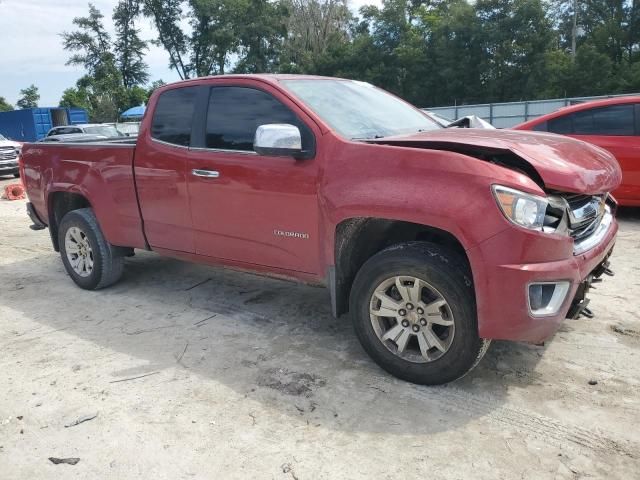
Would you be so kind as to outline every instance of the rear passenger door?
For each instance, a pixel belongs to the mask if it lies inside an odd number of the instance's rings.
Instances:
[[[136,186],[147,240],[152,247],[190,253],[195,251],[194,237],[191,220],[188,189],[189,161],[194,154],[190,150],[194,112],[199,93],[204,87],[193,86],[175,88],[161,93],[155,107],[149,132],[142,132],[137,143],[134,163]]]
[[[248,265],[257,265],[316,274],[319,267],[317,176],[318,168],[316,159],[297,160],[291,157],[260,156],[253,149],[253,141],[257,127],[264,124],[281,123],[294,124],[301,129],[304,149],[313,149],[315,144],[314,126],[309,119],[302,121],[303,114],[283,96],[269,86],[260,89],[250,84],[241,84],[212,87],[202,114],[202,135],[194,155],[189,158],[189,188],[197,254]],[[205,177],[198,171],[212,172]]]

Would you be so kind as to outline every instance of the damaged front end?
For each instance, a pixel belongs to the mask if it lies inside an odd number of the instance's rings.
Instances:
[[[608,194],[596,195],[583,195],[558,192],[551,192],[548,196],[548,204],[544,222],[544,230],[551,233],[568,234],[573,240],[573,255],[577,257],[584,254],[601,243],[613,223],[617,206],[615,202]],[[594,316],[592,311],[588,308],[589,302],[587,295],[593,284],[601,282],[603,275],[613,276],[610,264],[611,248],[602,260],[579,284],[566,317],[573,319],[583,316],[590,318]]]
[[[594,314],[588,307],[590,301],[587,297],[589,290],[593,288],[593,284],[600,283],[604,279],[600,278],[604,275],[614,276],[613,272],[610,268],[610,263],[609,259],[613,250],[610,250],[604,260],[588,275],[586,279],[581,282],[572,301],[566,317],[572,319],[576,319],[582,316],[589,318],[593,318]]]

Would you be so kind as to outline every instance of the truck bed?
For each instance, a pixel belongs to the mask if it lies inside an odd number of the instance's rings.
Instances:
[[[136,138],[84,142],[62,143],[52,143],[42,142],[26,144],[23,149],[24,181],[32,203],[39,218],[47,225],[51,214],[55,214],[55,202],[57,197],[79,194],[86,198],[100,220],[100,226],[107,240],[114,245],[142,248],[146,247],[136,193],[133,169],[133,163],[136,146]]]

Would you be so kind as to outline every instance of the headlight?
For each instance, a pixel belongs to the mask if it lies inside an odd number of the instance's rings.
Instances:
[[[21,154],[21,147],[14,147],[18,156],[22,155]]]
[[[522,227],[534,230],[542,230],[544,223],[545,213],[547,208],[548,202],[546,198],[530,194],[510,188],[495,184],[492,188],[494,196],[504,215],[512,222]]]

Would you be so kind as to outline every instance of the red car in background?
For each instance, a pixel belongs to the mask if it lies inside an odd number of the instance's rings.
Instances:
[[[555,133],[570,136],[596,145],[609,151],[617,158],[622,170],[622,184],[613,193],[620,205],[629,206],[640,206],[640,96],[628,96],[588,102],[564,108],[521,124],[513,128],[519,130],[526,130]]]

